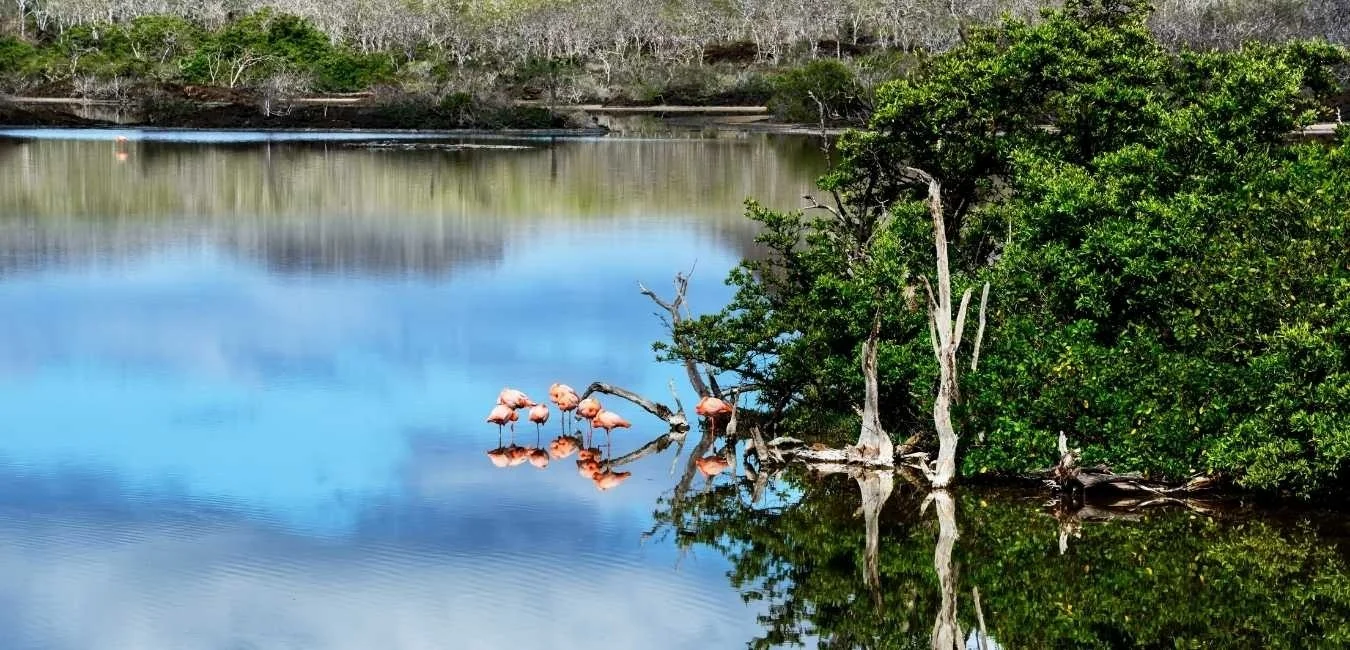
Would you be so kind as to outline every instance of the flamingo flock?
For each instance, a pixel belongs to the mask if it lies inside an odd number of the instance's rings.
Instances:
[[[592,480],[598,490],[605,491],[616,487],[631,476],[631,472],[615,472],[603,465],[603,456],[598,448],[589,446],[596,427],[605,430],[608,447],[612,449],[612,431],[616,428],[631,428],[631,423],[614,411],[605,410],[598,400],[590,397],[582,400],[574,389],[564,384],[554,382],[548,390],[549,400],[563,415],[563,434],[552,440],[545,451],[541,445],[542,427],[550,420],[551,410],[547,404],[533,402],[523,391],[509,387],[502,390],[485,421],[499,426],[499,443],[497,448],[486,453],[496,467],[511,467],[528,462],[540,469],[547,468],[550,459],[559,460],[577,454],[577,465],[580,476]],[[519,419],[518,411],[528,409],[527,418],[536,425],[536,445],[523,447],[515,443],[515,424]],[[566,435],[565,416],[573,411],[577,420],[585,419],[589,426],[585,442],[579,437]],[[502,446],[502,433],[507,426],[511,431],[511,442],[509,446]]]

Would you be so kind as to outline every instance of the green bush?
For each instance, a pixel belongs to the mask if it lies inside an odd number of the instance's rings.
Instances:
[[[351,92],[363,90],[390,80],[394,74],[394,67],[388,55],[375,53],[363,54],[345,49],[335,49],[316,62],[313,67],[317,90],[331,92]]]
[[[779,118],[790,122],[813,123],[820,121],[822,105],[825,111],[824,120],[832,123],[860,121],[865,116],[870,101],[852,69],[844,62],[834,59],[819,59],[779,74],[772,79],[773,92],[768,105],[771,111]]]

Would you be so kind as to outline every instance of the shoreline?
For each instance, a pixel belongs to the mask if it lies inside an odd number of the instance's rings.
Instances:
[[[278,109],[267,115],[256,105],[237,102],[195,101],[187,104],[191,109],[153,117],[135,101],[77,98],[0,96],[0,128],[130,129],[163,131],[340,132],[369,132],[435,136],[491,136],[536,138],[601,137],[625,130],[603,123],[615,120],[653,118],[672,131],[713,130],[751,134],[819,136],[822,130],[817,126],[775,121],[766,106],[713,106],[683,105],[613,106],[597,104],[551,104],[519,100],[504,110],[529,112],[522,115],[489,115],[466,120],[445,117],[435,104],[412,104],[404,110],[349,96],[300,97],[277,105]],[[126,111],[138,118],[125,121],[84,117],[76,111],[92,108]],[[824,130],[826,136],[839,136],[846,129],[833,126]]]

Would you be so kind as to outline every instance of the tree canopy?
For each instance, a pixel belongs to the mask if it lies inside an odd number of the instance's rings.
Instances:
[[[1347,51],[1327,43],[1249,44],[1230,51],[1171,50],[1149,32],[1147,4],[1133,0],[1074,0],[1032,24],[1016,20],[970,30],[959,46],[921,61],[907,76],[881,87],[868,127],[839,138],[837,163],[820,188],[839,197],[839,215],[816,211],[776,214],[751,203],[748,215],[762,224],[768,260],[746,262],[728,278],[738,291],[728,308],[685,325],[679,350],[759,385],[762,403],[819,438],[822,425],[847,418],[861,398],[857,354],[874,312],[882,313],[881,389],[890,431],[924,431],[936,375],[925,332],[920,278],[931,274],[931,241],[922,188],[900,169],[915,166],[940,180],[956,290],[987,280],[993,284],[986,341],[978,370],[962,375],[958,428],[965,433],[964,473],[1021,472],[1053,464],[1058,431],[1083,450],[1084,460],[1172,479],[1203,472],[1224,474],[1251,488],[1309,493],[1341,486],[1350,446],[1350,130],[1327,144],[1289,136],[1318,117],[1318,97],[1332,90]],[[849,241],[873,241],[873,252],[861,265]]]

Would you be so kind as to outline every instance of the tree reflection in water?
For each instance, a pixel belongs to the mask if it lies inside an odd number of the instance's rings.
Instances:
[[[738,476],[720,477],[704,491],[689,490],[693,472],[687,469],[673,490],[657,504],[653,535],[672,536],[681,548],[710,547],[725,555],[733,566],[727,577],[746,602],[764,602],[763,634],[748,643],[752,649],[810,644],[825,648],[912,648],[1253,647],[1344,647],[1350,640],[1350,577],[1342,541],[1350,530],[1345,514],[1307,513],[1286,516],[1234,505],[1205,514],[1181,507],[1115,511],[1098,508],[1068,512],[1047,510],[1045,492],[967,488],[929,493],[890,474],[863,473],[817,476],[798,468],[765,477],[750,463]],[[695,459],[716,442],[705,436],[689,459]],[[1075,531],[1062,536],[1065,521]]]
[[[673,488],[658,500],[650,537],[671,538],[680,549],[713,548],[730,560],[729,581],[745,602],[763,603],[762,634],[748,642],[750,648],[814,645],[823,648],[928,648],[941,649],[1164,647],[1271,648],[1346,647],[1350,642],[1350,574],[1343,540],[1350,539],[1350,516],[1331,512],[1278,513],[1241,505],[1106,508],[1092,503],[1050,507],[1043,491],[970,488],[929,492],[905,474],[840,470],[821,475],[796,466],[769,474],[750,461],[711,473],[699,461],[738,458],[738,445],[705,429],[689,450],[685,431],[670,431],[622,455],[598,458],[596,467],[604,473],[675,447],[671,468]]]

